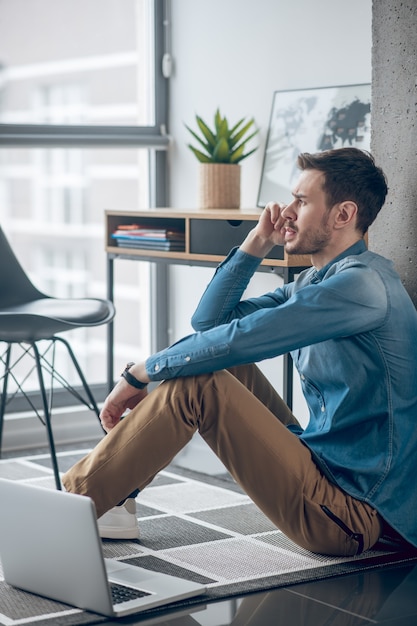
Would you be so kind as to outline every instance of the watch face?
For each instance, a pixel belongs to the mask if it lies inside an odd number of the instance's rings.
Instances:
[[[129,370],[135,363],[133,362],[128,362],[124,368],[121,373],[122,376],[123,374],[123,373]]]

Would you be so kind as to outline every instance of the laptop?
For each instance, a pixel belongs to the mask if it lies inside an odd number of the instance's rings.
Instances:
[[[187,580],[156,572],[104,557],[96,519],[95,507],[92,500],[88,497],[0,478],[0,557],[6,582],[21,589],[80,608],[112,617],[124,616],[204,593],[205,586]],[[115,601],[112,594],[119,596]]]

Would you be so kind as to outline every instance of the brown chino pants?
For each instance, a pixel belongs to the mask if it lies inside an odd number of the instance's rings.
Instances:
[[[94,500],[98,518],[137,488],[142,491],[189,441],[197,430],[249,496],[273,523],[297,544],[313,552],[343,556],[356,554],[373,546],[381,534],[381,519],[374,509],[346,494],[326,478],[315,463],[307,447],[284,426],[297,421],[281,398],[256,366],[250,365],[199,376],[180,378],[162,382],[84,458],[64,475],[63,483],[67,491],[87,495]]]

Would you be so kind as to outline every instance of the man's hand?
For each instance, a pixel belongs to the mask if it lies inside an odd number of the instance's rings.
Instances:
[[[144,399],[148,393],[146,388],[139,390],[131,386],[122,378],[116,385],[106,399],[100,414],[100,418],[103,428],[107,433],[116,426],[127,409],[132,409]]]
[[[256,226],[249,234],[240,247],[242,251],[257,257],[264,258],[275,245],[283,245],[285,240],[283,231],[285,220],[281,214],[286,205],[275,202],[269,202],[262,213]]]
[[[283,245],[284,241],[284,234],[283,230],[285,223],[285,218],[283,218],[281,214],[287,205],[275,202],[269,202],[261,215],[257,227],[259,231],[259,234],[270,240],[273,245]]]

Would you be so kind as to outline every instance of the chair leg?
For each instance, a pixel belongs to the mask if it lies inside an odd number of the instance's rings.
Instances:
[[[4,364],[4,371],[3,386],[2,393],[0,401],[0,457],[1,459],[2,447],[2,442],[4,422],[4,416],[6,407],[7,393],[8,382],[10,361],[11,353],[11,344],[8,344],[5,354],[5,358],[3,362]]]
[[[56,456],[56,452],[51,423],[51,411],[49,406],[43,377],[41,361],[41,356],[35,343],[31,341],[31,345],[34,354],[38,376],[39,384],[43,406],[45,423],[49,443],[52,466],[54,474],[56,486],[58,490],[62,489],[57,460]]]
[[[64,338],[60,337],[54,337],[54,341],[59,341],[65,346],[75,368],[78,374],[80,380],[82,384],[87,397],[90,404],[89,408],[94,411],[96,415],[101,426],[100,416],[99,418],[100,413],[97,404],[89,386],[82,371],[69,343]]]

